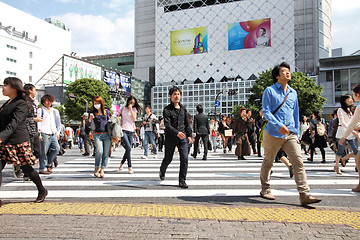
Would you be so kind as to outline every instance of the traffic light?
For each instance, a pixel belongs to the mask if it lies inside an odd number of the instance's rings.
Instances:
[[[231,96],[232,95],[236,95],[237,93],[238,92],[234,89],[232,89],[228,91],[228,95]]]

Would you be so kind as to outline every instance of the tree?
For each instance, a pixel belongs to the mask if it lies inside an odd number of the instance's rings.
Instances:
[[[79,79],[69,85],[66,94],[73,93],[75,96],[84,98],[88,103],[88,107],[90,111],[92,108],[92,101],[93,97],[97,96],[101,96],[103,98],[104,102],[106,108],[111,109],[112,101],[111,96],[107,93],[109,92],[109,88],[107,84],[101,81],[93,79],[89,79],[83,78],[84,79]],[[72,120],[82,120],[82,115],[85,111],[86,107],[85,101],[77,97],[73,102],[67,98],[65,104],[65,112],[68,118]]]
[[[292,72],[292,78],[289,82],[289,85],[297,91],[298,98],[299,104],[299,110],[300,116],[304,115],[308,116],[312,114],[314,110],[321,110],[326,100],[321,94],[323,90],[322,86],[318,86],[311,78],[307,77],[301,72]],[[273,84],[271,74],[272,68],[259,74],[259,77],[255,80],[255,84],[249,89],[253,94],[249,96],[248,102],[249,102],[248,106],[253,106],[253,109],[257,109],[261,108],[262,102],[262,95],[266,87],[267,87]]]

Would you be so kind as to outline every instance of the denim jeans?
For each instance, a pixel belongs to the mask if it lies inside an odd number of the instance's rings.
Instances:
[[[121,164],[124,164],[127,159],[128,163],[128,167],[132,167],[131,160],[131,150],[134,133],[129,131],[123,130],[123,136],[122,140],[124,148],[125,148],[125,152],[123,158],[121,162]]]
[[[95,159],[95,167],[98,168],[100,167],[100,162],[101,164],[101,168],[103,168],[107,167],[107,165],[109,157],[110,149],[111,145],[111,141],[110,137],[107,133],[103,134],[99,134],[95,133],[94,135],[94,139],[96,148]]]
[[[338,147],[338,151],[337,149],[336,155],[341,157],[344,152],[345,149],[347,145],[346,142],[348,142],[352,149],[354,154],[354,156],[356,156],[358,152],[358,144],[356,139],[348,140],[347,138],[342,146],[341,144],[340,146],[339,141],[341,139],[337,139]]]
[[[215,136],[210,136],[210,140],[212,145],[213,151],[216,152],[217,144],[217,137]]]
[[[144,137],[144,141],[143,145],[144,149],[144,155],[147,156],[148,156],[148,151],[149,141],[152,145],[152,152],[153,154],[157,154],[156,142],[155,138],[155,134],[153,132],[149,131],[145,131]]]
[[[46,171],[46,168],[51,168],[52,166],[53,161],[57,156],[59,152],[60,148],[58,141],[58,140],[55,134],[49,135],[50,134],[41,133],[42,138],[41,145],[41,154],[39,160],[39,172]],[[46,160],[47,158],[47,163],[45,162]]]

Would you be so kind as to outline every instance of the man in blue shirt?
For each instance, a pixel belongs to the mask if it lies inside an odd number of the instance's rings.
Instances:
[[[287,84],[291,79],[290,66],[284,62],[274,67],[272,71],[272,77],[274,84],[266,88],[262,97],[263,115],[269,121],[265,128],[263,139],[264,147],[264,158],[261,169],[260,177],[262,188],[260,193],[261,197],[271,200],[276,200],[270,190],[270,172],[277,152],[281,149],[287,154],[292,165],[297,186],[298,191],[300,194],[300,199],[301,205],[305,205],[313,203],[317,203],[322,200],[314,197],[309,194],[310,190],[307,181],[306,173],[304,167],[301,155],[301,146],[298,138],[299,130],[299,109],[297,95],[296,91]],[[282,105],[274,114],[274,112],[282,103]],[[286,101],[284,100],[287,95]]]

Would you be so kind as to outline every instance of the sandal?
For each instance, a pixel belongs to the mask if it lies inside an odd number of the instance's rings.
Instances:
[[[342,158],[340,158],[340,162],[343,168],[344,167],[346,166],[347,160],[346,160]]]
[[[342,173],[339,167],[340,166],[334,166],[334,170],[336,174],[341,175],[342,175]]]
[[[354,192],[360,192],[360,185],[356,186],[358,187],[352,188],[353,193]]]
[[[103,178],[104,178],[104,170],[105,169],[101,168],[100,173],[100,177]]]
[[[131,167],[128,168],[128,173],[131,174],[133,174],[134,173]]]
[[[100,176],[97,174],[99,174],[98,171],[99,173],[99,168],[95,168],[94,173],[95,178],[96,177]]]
[[[122,171],[123,169],[123,164],[120,164],[119,170]]]

